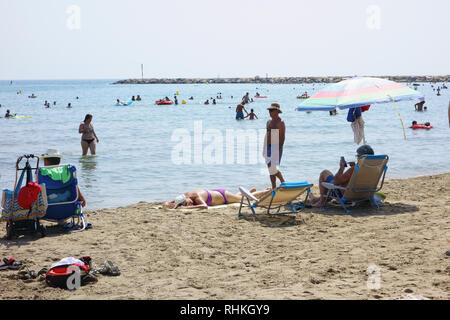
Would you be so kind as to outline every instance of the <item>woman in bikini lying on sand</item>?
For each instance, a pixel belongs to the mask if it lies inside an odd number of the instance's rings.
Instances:
[[[210,206],[214,206],[232,203],[238,203],[241,201],[242,195],[241,193],[234,194],[226,190],[222,189],[216,189],[208,190],[200,189],[190,191],[176,197],[176,199],[172,201],[163,203],[166,207],[175,209],[179,208],[188,209],[193,208],[206,209]],[[270,190],[270,187],[262,191],[256,191],[256,188],[252,188],[250,191],[255,197],[259,198],[263,194]]]

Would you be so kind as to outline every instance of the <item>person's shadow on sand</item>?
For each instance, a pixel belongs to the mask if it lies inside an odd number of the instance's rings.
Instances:
[[[290,227],[304,224],[305,222],[298,216],[296,217],[290,214],[271,215],[267,214],[257,214],[257,219],[251,214],[243,215],[238,218],[243,219],[250,222],[258,222],[263,225],[269,227],[274,227],[279,228],[286,227]]]
[[[378,209],[372,206],[369,202],[365,202],[353,207],[349,206],[350,213],[346,213],[342,207],[337,205],[332,204],[328,204],[325,209],[321,208],[317,208],[307,209],[302,212],[307,213],[314,213],[328,215],[348,215],[354,217],[361,217],[372,216],[376,215],[381,216],[402,214],[419,211],[418,206],[401,203],[394,203],[386,202]]]
[[[21,235],[15,236],[10,240],[6,239],[6,235],[0,238],[0,245],[4,245],[7,248],[18,246],[22,246],[29,245],[42,238],[36,235],[30,234]],[[71,232],[62,226],[58,225],[45,225],[45,237],[55,237],[70,233]]]
[[[263,213],[256,214],[257,218],[256,218],[251,214],[244,215],[238,218],[252,222],[257,221],[263,225],[270,227],[290,227],[305,224],[305,221],[301,218],[299,214],[320,214],[329,216],[338,215],[347,215],[355,218],[379,215],[380,216],[384,215],[385,216],[409,213],[419,211],[418,206],[401,203],[394,203],[386,202],[378,209],[374,208],[369,202],[358,205],[354,207],[350,207],[351,213],[346,213],[342,207],[330,203],[325,209],[321,208],[304,208],[297,212],[297,216],[290,214],[271,215]]]

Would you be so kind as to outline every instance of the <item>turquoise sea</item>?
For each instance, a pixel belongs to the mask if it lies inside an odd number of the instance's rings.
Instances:
[[[346,121],[347,111],[343,110],[336,116],[330,116],[328,112],[305,113],[293,110],[302,101],[295,97],[306,91],[311,95],[325,84],[200,84],[112,85],[115,80],[61,80],[53,81],[0,81],[0,116],[4,116],[6,109],[21,116],[32,116],[24,119],[0,119],[0,189],[12,189],[14,185],[16,159],[23,154],[42,154],[50,147],[59,149],[64,157],[63,162],[77,166],[80,187],[87,200],[87,209],[117,207],[139,202],[171,200],[178,194],[197,188],[225,188],[236,193],[239,186],[263,188],[270,186],[269,177],[261,156],[261,134],[269,117],[267,107],[273,102],[278,102],[283,110],[282,117],[286,124],[286,140],[280,169],[287,181],[307,180],[317,185],[319,172],[326,168],[334,172],[338,169],[340,155],[352,162],[357,146],[354,142],[350,123]],[[450,130],[447,116],[450,94],[449,89],[441,91],[441,96],[437,96],[430,83],[420,83],[418,90],[424,93],[428,112],[414,112],[414,101],[396,103],[407,132],[404,140],[401,123],[392,103],[374,105],[364,114],[366,140],[378,154],[389,154],[387,178],[403,178],[450,172]],[[81,156],[79,125],[87,113],[93,114],[93,124],[100,141],[97,147],[97,156]],[[235,107],[247,91],[252,98],[257,92],[268,97],[247,105],[247,109],[253,108],[259,119],[254,121],[235,121]],[[428,131],[407,129],[413,120],[420,122],[430,121],[434,128]],[[172,99],[178,90],[179,105],[157,106],[155,101],[166,96]],[[142,101],[123,107],[114,106],[117,99],[129,101],[132,95],[141,95]],[[239,142],[247,142],[243,150],[226,135],[237,134]],[[215,105],[203,105],[204,100],[222,95]],[[44,100],[50,101],[51,108],[44,108]],[[27,98],[34,93],[38,98]],[[65,108],[69,102],[74,108]]]

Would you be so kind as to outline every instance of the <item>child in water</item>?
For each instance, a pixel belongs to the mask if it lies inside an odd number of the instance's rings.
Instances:
[[[251,111],[246,117],[245,115],[245,118],[250,117],[249,120],[254,120],[255,118],[258,119],[258,118],[254,112],[254,111],[252,108]]]

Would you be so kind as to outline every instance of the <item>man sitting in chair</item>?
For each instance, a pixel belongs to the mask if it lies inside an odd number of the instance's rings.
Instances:
[[[355,162],[348,162],[348,165],[351,167],[344,172],[346,164],[341,159],[340,163],[340,167],[337,173],[334,175],[328,170],[324,170],[320,173],[319,180],[319,184],[320,196],[318,197],[314,196],[311,192],[309,197],[311,205],[315,207],[320,207],[324,205],[325,199],[328,189],[322,186],[322,182],[326,182],[345,187],[348,183],[354,171]],[[374,155],[373,149],[368,145],[363,145],[356,150],[357,154],[356,157],[358,161],[363,155]]]
[[[49,166],[53,166],[60,165],[60,163],[62,156],[57,149],[48,149],[46,153],[42,155],[39,159],[44,161],[44,167]],[[78,198],[82,203],[82,207],[85,207],[86,203],[86,201],[82,194],[77,185]]]

